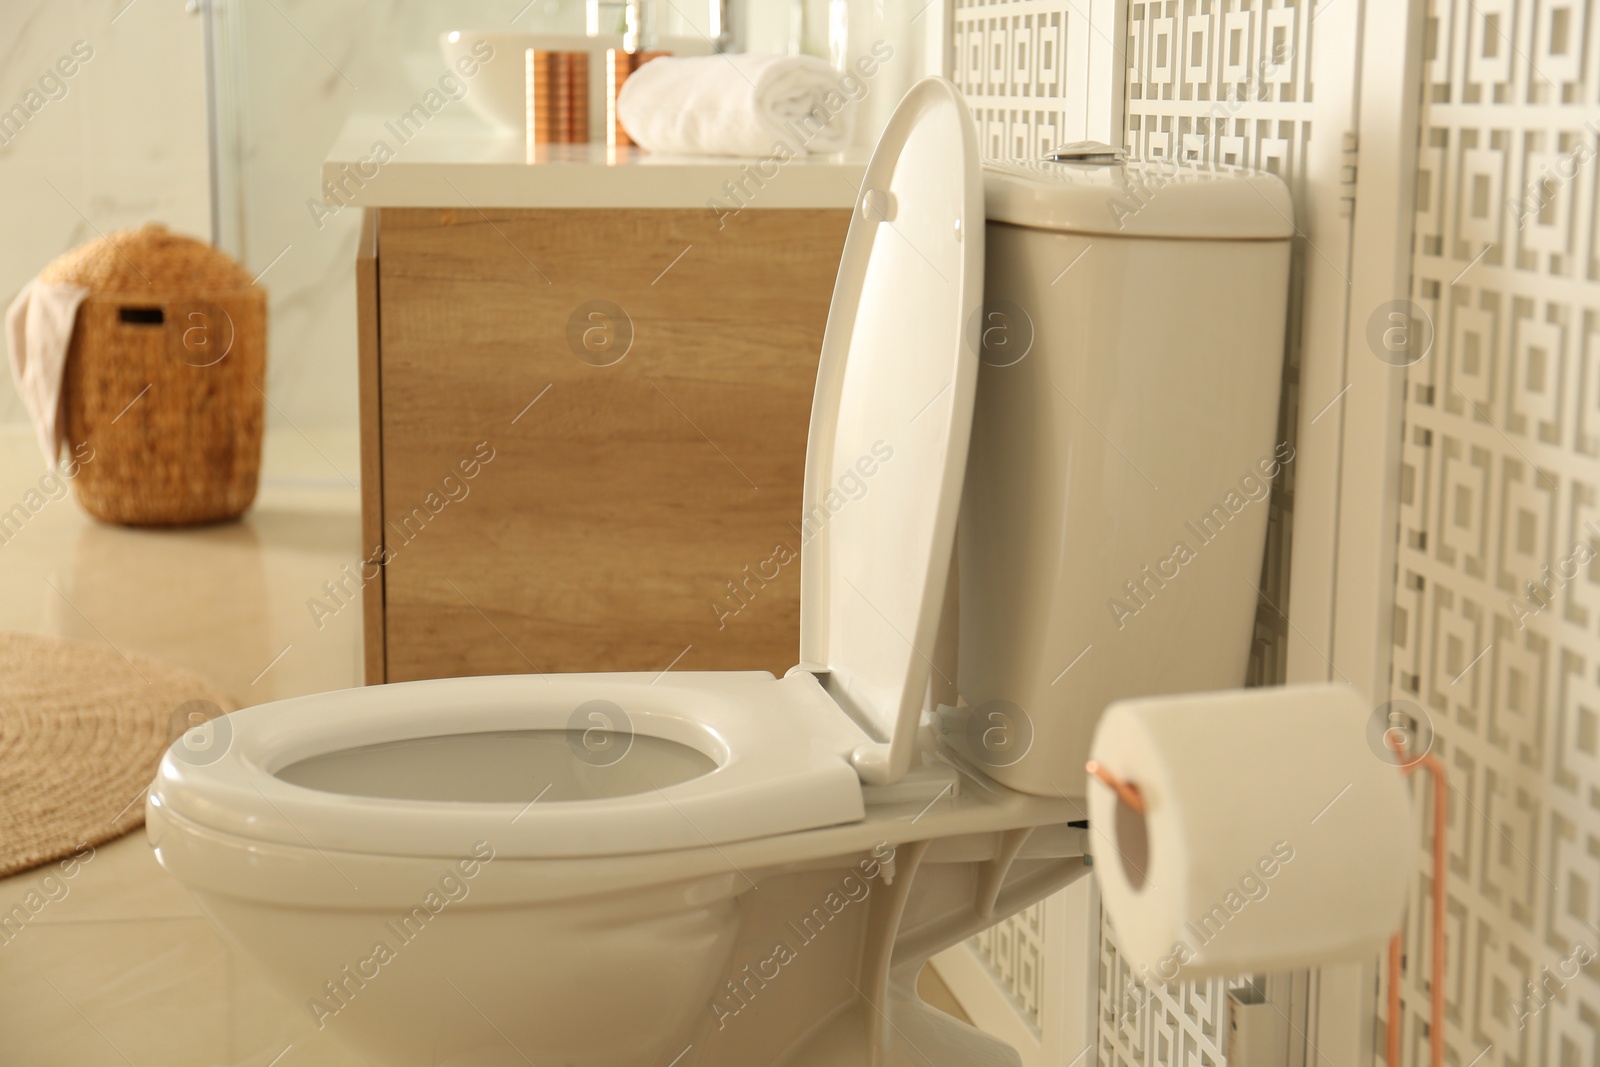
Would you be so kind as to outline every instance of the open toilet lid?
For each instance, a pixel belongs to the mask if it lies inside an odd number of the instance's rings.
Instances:
[[[833,696],[876,741],[856,751],[853,761],[862,780],[878,785],[899,779],[910,765],[951,558],[969,441],[978,360],[976,343],[983,282],[984,212],[977,137],[966,103],[950,81],[929,77],[913,87],[892,116],[872,156],[856,199],[826,328],[810,425],[802,523],[801,667],[818,673]]]

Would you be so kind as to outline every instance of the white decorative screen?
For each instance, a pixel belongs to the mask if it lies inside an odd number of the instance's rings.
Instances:
[[[1115,0],[953,0],[952,50],[950,76],[965,95],[975,117],[984,157],[996,159],[1036,158],[1065,142],[1103,136],[1111,110],[1098,114],[1097,105],[1112,98],[1106,86],[1095,86],[1091,79],[1098,73],[1104,79],[1115,75],[1109,63],[1101,73],[1090,52],[1109,50]]]
[[[968,944],[972,950],[985,964],[1011,999],[1015,1009],[1037,1034],[1042,1028],[1042,1009],[1044,994],[1045,904],[1041,902],[973,937]]]
[[[1600,940],[1600,563],[1600,426],[1600,214],[1596,208],[1600,110],[1600,22],[1592,5],[1576,0],[1431,0],[1428,26],[1413,263],[1413,300],[1432,323],[1433,346],[1407,373],[1392,697],[1418,707],[1434,729],[1433,748],[1451,774],[1447,1062],[1488,1066],[1594,1064],[1600,1056]],[[1429,967],[1431,840],[1425,840],[1405,940],[1403,1063],[1426,1063]]]
[[[1148,982],[1132,971],[1117,951],[1107,928],[1102,931],[1100,961],[1098,1061],[1103,1067],[1147,1067],[1217,1067],[1225,1062],[1223,1051],[1228,990],[1252,985],[1249,979],[1168,985]]]

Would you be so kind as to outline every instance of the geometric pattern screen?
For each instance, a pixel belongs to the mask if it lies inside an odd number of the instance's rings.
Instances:
[[[1412,268],[1412,298],[1433,345],[1407,372],[1392,696],[1433,730],[1433,748],[1450,773],[1446,1062],[1492,1065],[1596,1064],[1600,1057],[1600,897],[1600,244],[1597,173],[1600,169],[1600,19],[1580,0],[1433,0],[1430,12]],[[1430,860],[1424,840],[1405,947],[1403,1063],[1425,1063],[1429,990]]]
[[[969,939],[968,946],[988,967],[1000,988],[1007,993],[1017,1014],[1029,1024],[1036,1035],[1041,1032],[1045,941],[1044,928],[1046,906],[1041,902],[1025,909],[1005,922],[993,926]]]
[[[965,97],[977,125],[982,154],[989,159],[1036,159],[1062,143],[1084,138],[1086,71],[1069,69],[1093,33],[1088,15],[1093,4],[1106,4],[1109,0],[954,0],[950,76]]]

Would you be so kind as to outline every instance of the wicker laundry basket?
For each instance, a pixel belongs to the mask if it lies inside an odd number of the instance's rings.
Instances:
[[[205,243],[150,225],[107,235],[57,258],[40,273],[46,283],[78,285],[91,291],[79,310],[66,365],[63,405],[67,442],[77,469],[72,484],[83,509],[102,521],[130,525],[194,524],[236,518],[249,507],[257,491],[263,424],[267,297],[240,265]]]

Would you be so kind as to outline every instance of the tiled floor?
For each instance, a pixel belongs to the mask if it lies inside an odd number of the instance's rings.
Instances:
[[[68,498],[49,503],[0,546],[0,629],[31,631],[147,653],[209,677],[242,705],[359,683],[360,622],[355,609],[341,612],[318,629],[304,603],[359,550],[359,501],[356,491],[305,441],[287,432],[272,439],[270,468],[286,475],[265,483],[254,509],[239,523],[180,531],[142,531],[97,525]],[[357,1067],[361,1062],[315,1030],[309,1014],[284,1002],[226,947],[180,887],[157,867],[140,831],[101,847],[21,932],[0,943],[0,1065],[7,1067]],[[0,512],[23,498],[44,472],[31,435],[0,431]],[[51,870],[46,868],[0,881],[0,913],[9,912]]]
[[[288,432],[269,440],[269,469],[286,474],[265,483],[255,507],[240,523],[182,531],[145,531],[99,526],[67,498],[47,505],[0,548],[0,629],[37,632],[143,652],[206,675],[243,705],[360,684],[360,621],[354,607],[316,625],[305,603],[358,554],[358,494],[314,447]],[[268,989],[220,939],[180,887],[156,866],[141,831],[101,847],[32,922],[0,946],[0,1067],[359,1067],[360,1061],[315,1029],[310,1014]],[[31,436],[0,431],[0,513],[22,498],[43,473]],[[0,881],[0,914],[38,887],[44,869]],[[953,1013],[961,1010],[930,971],[924,974],[923,996]]]

